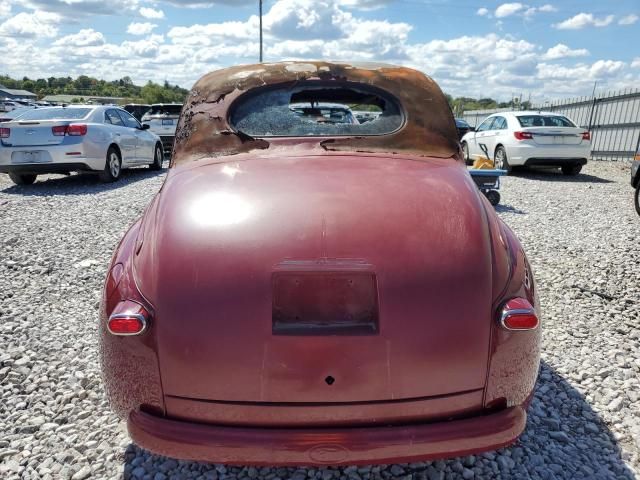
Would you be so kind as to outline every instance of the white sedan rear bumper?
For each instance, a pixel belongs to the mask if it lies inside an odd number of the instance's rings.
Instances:
[[[552,166],[573,165],[578,164],[585,165],[590,157],[590,144],[570,145],[545,145],[523,143],[516,145],[510,145],[506,146],[508,161],[510,165],[545,165]]]
[[[15,147],[0,145],[0,172],[7,173],[50,173],[86,170],[100,171],[104,169],[106,158],[100,147],[96,148],[90,144],[88,149],[86,143],[78,143],[74,144],[67,144],[40,146],[25,146]]]

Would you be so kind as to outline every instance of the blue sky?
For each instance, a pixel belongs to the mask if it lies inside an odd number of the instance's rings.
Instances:
[[[520,2],[452,0],[264,0],[265,61],[288,59],[378,60],[415,67],[432,76],[447,92],[457,96],[491,96],[503,100],[519,94],[537,101],[590,94],[596,81],[600,90],[618,90],[640,86],[640,0],[598,2],[587,0],[549,0]],[[128,75],[138,82],[170,80],[187,88],[204,73],[228,65],[257,62],[257,0],[0,0],[0,72],[19,77],[75,76],[84,74],[113,80]]]

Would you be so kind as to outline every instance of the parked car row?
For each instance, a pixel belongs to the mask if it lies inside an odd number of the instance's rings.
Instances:
[[[51,104],[47,102],[43,101],[35,101],[27,99],[5,99],[0,101],[0,114],[10,112],[16,109],[19,109],[25,107],[38,107],[51,106]]]
[[[13,182],[21,185],[34,183],[38,174],[53,173],[68,173],[74,171],[87,171],[97,173],[102,181],[111,182],[118,179],[123,168],[148,164],[153,169],[161,169],[164,157],[161,138],[123,109],[115,106],[74,105],[67,107],[51,107],[32,109],[21,113],[16,117],[0,124],[0,172],[8,173]]]

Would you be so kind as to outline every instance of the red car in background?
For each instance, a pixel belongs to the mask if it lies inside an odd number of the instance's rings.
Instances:
[[[116,412],[126,419],[134,442],[156,453],[184,459],[236,464],[327,465],[386,463],[455,456],[501,447],[514,441],[526,426],[526,409],[538,375],[540,348],[539,307],[532,273],[520,243],[480,193],[467,172],[459,147],[455,122],[443,93],[430,78],[412,69],[383,65],[316,62],[288,62],[234,67],[210,73],[195,84],[180,116],[171,166],[165,182],[141,218],[127,232],[115,252],[106,279],[100,311],[101,360],[106,391]],[[370,122],[348,122],[321,106],[328,103],[376,113]]]

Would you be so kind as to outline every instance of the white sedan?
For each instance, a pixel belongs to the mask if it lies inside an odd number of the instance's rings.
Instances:
[[[65,107],[38,108],[20,115],[16,120],[0,123],[0,172],[7,173],[15,184],[33,184],[38,174],[53,173],[68,173],[72,171],[89,171],[98,173],[102,181],[111,182],[118,179],[123,168],[146,165],[158,170],[162,168],[163,150],[160,138],[123,109],[113,106],[74,105]]]
[[[494,158],[495,167],[509,171],[515,166],[533,166],[560,167],[564,175],[577,175],[589,159],[591,150],[590,133],[583,128],[577,127],[574,122],[562,115],[549,112],[525,111],[501,112],[487,117],[476,129],[465,134],[461,140],[461,144],[465,160],[470,161],[486,156],[483,149],[485,147],[490,158]]]

